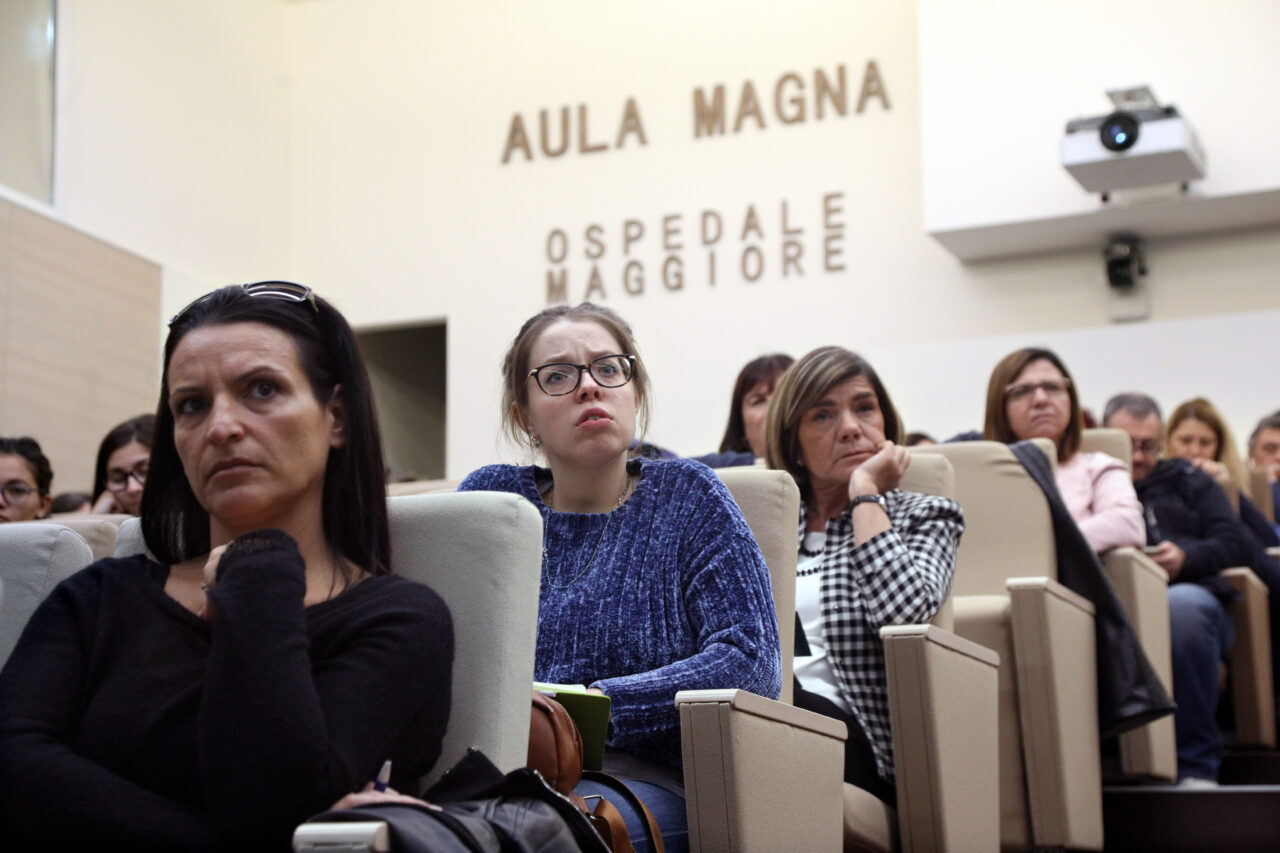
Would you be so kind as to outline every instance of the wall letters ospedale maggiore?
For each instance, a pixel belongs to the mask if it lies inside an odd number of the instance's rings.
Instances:
[[[709,207],[692,213],[671,213],[650,218],[627,218],[610,226],[597,221],[574,229],[551,228],[544,243],[546,300],[551,303],[585,300],[605,301],[613,294],[642,295],[650,279],[668,291],[681,291],[688,281],[710,287],[728,276],[750,284],[769,272],[785,278],[815,271],[830,273],[844,271],[844,192],[827,192],[811,202],[795,205],[787,201],[729,211]],[[750,79],[733,89],[723,84],[693,88],[691,95],[693,138],[710,139],[753,129],[761,132],[776,123],[791,125],[861,114],[876,100],[884,112],[890,109],[889,96],[875,59],[866,61],[856,97],[851,97],[846,65],[815,69],[809,78],[790,71],[779,76],[762,101],[760,91]],[[516,112],[511,119],[501,161],[505,165],[649,145],[649,136],[635,97],[627,97],[622,106],[615,133],[592,130],[587,104],[539,110],[536,120]],[[656,246],[662,259],[648,271],[640,254],[651,258]]]

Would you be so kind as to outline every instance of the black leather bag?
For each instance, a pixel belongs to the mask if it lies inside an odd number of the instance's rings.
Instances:
[[[396,803],[389,803],[328,812],[312,817],[309,822],[384,821],[390,826],[391,850],[400,853],[557,853],[568,851],[587,853],[608,853],[608,849],[572,801],[550,788],[538,773],[525,767],[503,776],[482,753],[472,750],[422,797],[438,808]]]

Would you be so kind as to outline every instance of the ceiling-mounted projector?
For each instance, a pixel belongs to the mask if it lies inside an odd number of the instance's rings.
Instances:
[[[1060,149],[1064,168],[1088,191],[1106,193],[1111,191],[1170,184],[1183,185],[1206,176],[1205,153],[1193,129],[1173,105],[1161,106],[1148,86],[1107,91],[1115,110],[1107,115],[1070,120]]]

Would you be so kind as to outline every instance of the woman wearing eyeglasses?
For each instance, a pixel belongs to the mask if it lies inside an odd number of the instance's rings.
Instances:
[[[59,585],[33,615],[0,677],[0,846],[9,849],[287,850],[293,826],[374,778],[385,759],[393,759],[391,784],[409,789],[438,757],[449,710],[452,632],[448,609],[432,590],[392,574],[380,439],[368,379],[351,328],[335,309],[302,286],[276,282],[223,288],[198,300],[170,321],[150,469],[141,501],[143,533],[152,555],[99,561]]]
[[[605,769],[624,779],[656,816],[669,852],[687,850],[679,723],[673,699],[680,689],[738,688],[776,699],[781,688],[778,637],[768,572],[757,545],[725,486],[708,467],[689,460],[628,459],[628,449],[647,418],[649,399],[648,378],[628,325],[610,309],[586,303],[545,309],[524,324],[504,357],[503,421],[512,437],[543,455],[545,466],[492,465],[469,474],[460,489],[509,491],[524,496],[541,511],[545,526],[535,678],[542,681],[583,684],[612,698],[612,723]],[[646,848],[636,817],[620,804],[638,851]],[[584,781],[578,793],[610,795]]]
[[[985,439],[1008,443],[1042,437],[1053,442],[1057,451],[1056,483],[1064,503],[1092,549],[1098,553],[1120,546],[1144,546],[1146,537],[1142,513],[1126,463],[1102,453],[1080,451],[1083,423],[1077,391],[1063,362],[1050,349],[1024,348],[1007,355],[994,368],[988,386],[984,432]]]
[[[97,496],[92,509],[93,513],[122,513],[139,515],[155,428],[155,415],[143,414],[120,423],[110,431],[100,444],[95,469],[94,495]]]
[[[53,474],[50,464],[37,441],[29,437],[0,438],[0,522],[27,521],[43,518],[48,515],[52,500],[50,490]]]

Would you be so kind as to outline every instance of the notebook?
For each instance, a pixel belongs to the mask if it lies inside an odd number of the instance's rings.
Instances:
[[[579,730],[583,745],[583,770],[601,770],[610,716],[611,701],[609,697],[587,692],[586,685],[558,684],[534,682],[533,689],[546,694],[561,704],[573,719]]]

